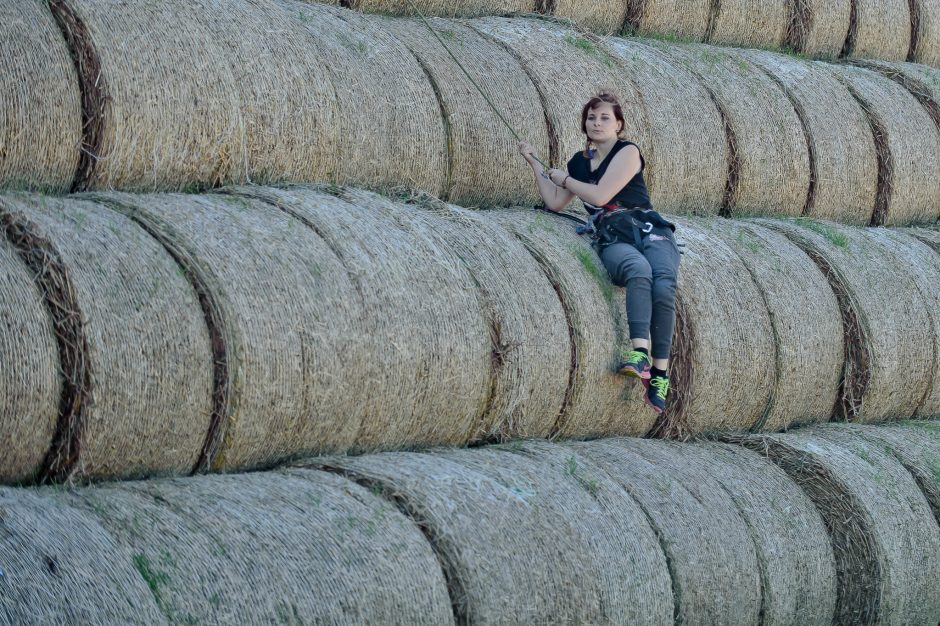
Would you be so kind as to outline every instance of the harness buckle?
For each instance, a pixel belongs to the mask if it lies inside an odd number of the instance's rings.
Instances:
[[[654,226],[649,222],[645,223],[646,228],[640,230],[645,234],[649,234],[652,230]]]

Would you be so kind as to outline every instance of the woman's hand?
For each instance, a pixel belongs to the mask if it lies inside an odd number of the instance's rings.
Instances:
[[[565,180],[568,176],[568,173],[562,170],[556,168],[552,168],[547,171],[547,175],[551,182],[560,187],[562,187]]]
[[[536,163],[534,156],[535,149],[529,142],[523,141],[518,144],[518,149],[520,153],[527,162],[531,165]]]

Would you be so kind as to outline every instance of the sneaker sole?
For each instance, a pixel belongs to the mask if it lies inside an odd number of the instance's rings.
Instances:
[[[641,380],[646,381],[650,379],[650,374],[649,370],[639,372],[633,368],[625,367],[619,370],[618,373],[629,377],[637,378]]]
[[[663,410],[651,402],[644,393],[644,401],[647,406],[652,409],[655,413],[660,414],[664,411]]]

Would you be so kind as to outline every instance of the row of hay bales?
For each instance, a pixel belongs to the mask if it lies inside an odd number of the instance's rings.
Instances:
[[[940,430],[935,423],[909,422],[889,427],[825,425],[778,435],[746,437],[736,443],[680,443],[623,438],[576,443],[521,442],[484,448],[320,458],[278,471],[112,484],[70,489],[0,489],[0,600],[0,623],[261,623],[528,624],[532,623],[785,625],[934,624],[940,619],[935,583],[940,575]]]
[[[940,416],[940,233],[927,229],[864,229],[808,220],[727,220],[719,218],[675,218],[684,249],[677,300],[678,316],[673,355],[673,386],[666,412],[658,418],[641,403],[641,388],[612,373],[628,338],[623,290],[614,287],[587,239],[574,234],[576,219],[523,208],[473,212],[424,196],[392,198],[351,188],[243,186],[203,195],[91,193],[59,198],[22,194],[0,196],[3,325],[0,423],[1,481],[61,480],[74,475],[105,478],[261,467],[301,453],[382,449],[522,438],[654,435],[680,438],[707,431],[774,431],[834,417],[868,423],[897,418]]]
[[[540,18],[434,19],[432,34],[421,21],[363,14],[342,8],[284,0],[200,2],[146,7],[103,0],[57,0],[53,5],[59,24],[34,0],[16,0],[17,17],[4,22],[1,74],[15,96],[0,123],[0,133],[12,138],[0,153],[0,186],[13,189],[177,191],[248,182],[325,182],[372,187],[407,185],[468,207],[537,202],[531,176],[516,152],[517,139],[498,120],[472,82],[483,85],[494,104],[541,156],[560,166],[583,145],[578,113],[588,97],[602,87],[617,92],[626,105],[626,134],[641,146],[649,164],[646,174],[656,207],[672,213],[809,216],[857,224],[910,224],[940,217],[940,69],[909,63],[874,63],[865,68],[814,62],[771,52],[625,38],[601,39]],[[473,79],[469,80],[434,35],[444,40]],[[173,35],[165,38],[151,27],[157,21]],[[57,33],[60,26],[67,35],[68,48]]]
[[[339,5],[370,12],[398,15],[422,14],[444,17],[474,17],[538,12],[572,22],[581,28],[606,35],[624,32],[751,48],[787,48],[808,56],[828,58],[842,57],[908,61],[940,66],[940,7],[935,0],[760,0],[696,0],[684,2],[668,0],[463,0],[454,3],[432,0],[326,0],[327,4]]]

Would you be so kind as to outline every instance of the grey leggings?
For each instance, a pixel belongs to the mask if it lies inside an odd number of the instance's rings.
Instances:
[[[626,288],[626,307],[631,339],[651,339],[651,356],[655,359],[669,359],[675,324],[675,297],[680,257],[678,249],[670,229],[657,229],[650,235],[643,238],[643,251],[638,250],[634,245],[617,241],[605,246],[600,251],[601,258],[614,284]]]

